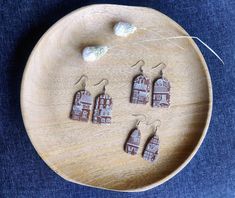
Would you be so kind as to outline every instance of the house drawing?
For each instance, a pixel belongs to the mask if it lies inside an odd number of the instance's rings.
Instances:
[[[148,103],[149,99],[150,85],[150,79],[144,75],[140,75],[134,78],[132,89],[131,98],[130,102],[132,103],[139,104],[144,104]]]
[[[78,91],[75,95],[75,97],[71,112],[71,119],[81,121],[85,121],[86,123],[89,119],[89,117],[93,100],[92,96],[91,96],[90,92],[89,92],[85,90],[81,90],[83,91]]]
[[[138,130],[137,128],[133,130],[130,136],[129,136],[127,141],[125,145],[125,152],[132,155],[136,155],[137,154],[140,142],[141,134],[139,130],[139,128]]]
[[[170,85],[169,81],[165,78],[158,78],[154,83],[153,91],[152,102],[152,106],[155,107],[169,107],[170,105]]]
[[[96,98],[95,107],[94,109],[92,122],[96,124],[111,124],[112,108],[112,98],[107,94],[101,94]]]
[[[146,146],[144,150],[143,157],[146,160],[151,162],[155,161],[156,158],[159,152],[159,137],[155,134],[150,140]]]

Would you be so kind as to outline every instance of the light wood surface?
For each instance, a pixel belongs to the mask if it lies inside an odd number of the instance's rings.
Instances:
[[[212,93],[211,82],[207,66],[196,44],[190,39],[180,39],[168,41],[145,42],[135,43],[147,39],[183,35],[188,35],[178,24],[158,11],[148,8],[113,5],[92,5],[75,11],[63,18],[45,33],[34,49],[27,63],[22,81],[21,94],[21,105],[24,123],[31,141],[38,153],[51,169],[67,180],[80,184],[113,190],[128,191],[143,191],[161,184],[174,176],[188,163],[197,151],[205,136],[210,121],[212,106]],[[103,78],[107,78],[110,82],[107,88],[107,92],[113,99],[113,109],[112,124],[108,126],[103,126],[71,120],[69,116],[74,95],[82,87],[82,83],[73,85],[83,73],[89,77],[87,88],[94,97],[102,91],[102,86],[92,86]],[[151,70],[151,67],[163,61],[167,66],[164,74],[171,84],[171,105],[169,109],[152,108],[150,104],[144,105],[129,104],[132,80],[139,72],[138,67],[132,69],[131,66],[140,59],[144,59],[147,65],[142,69],[153,81],[159,74],[160,69]],[[123,151],[123,147],[130,130],[135,126],[136,118],[132,116],[133,113],[146,115],[149,121],[159,118],[162,124],[158,131],[160,139],[160,149],[159,160],[152,164],[144,160],[141,156],[145,142],[154,129],[150,126],[140,125],[142,136],[138,156],[130,156]],[[84,46],[96,44],[115,46],[107,54],[98,61],[89,63],[82,61],[81,52]],[[146,28],[154,31],[139,30],[127,38],[116,37],[112,32],[113,23],[121,20],[130,22],[141,28]]]

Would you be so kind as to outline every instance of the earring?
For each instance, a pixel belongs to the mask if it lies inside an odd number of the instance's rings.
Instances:
[[[85,82],[83,84],[84,90],[78,91],[76,93],[74,97],[74,101],[72,106],[71,115],[70,113],[70,118],[74,120],[83,121],[87,122],[89,120],[89,116],[90,114],[91,108],[93,101],[93,99],[89,91],[86,90],[86,82],[88,79],[89,78],[85,75],[82,75],[79,80],[75,83],[75,85],[79,83],[82,79],[83,78],[85,78]]]
[[[110,82],[106,79],[103,79],[98,83],[93,86],[96,86],[103,82],[104,81],[106,81],[106,83],[103,88],[103,92],[99,95],[96,97],[95,106],[93,113],[93,117],[92,122],[96,124],[111,124],[112,108],[112,98],[107,94],[106,93],[106,87],[109,83]]]
[[[154,134],[148,139],[150,140],[148,140],[143,153],[143,159],[148,160],[146,161],[154,162],[158,156],[159,152],[159,145],[160,143],[159,138],[157,134],[157,130],[161,123],[161,121],[159,120],[155,120],[158,121],[158,125],[156,125],[154,132]],[[150,125],[149,123],[148,125]]]
[[[141,135],[140,131],[138,127],[140,123],[141,122],[146,121],[146,116],[141,114],[133,114],[133,116],[144,116],[144,120],[138,120],[134,129],[132,129],[124,146],[124,148],[125,152],[132,155],[136,155],[138,151],[140,142]]]
[[[139,62],[142,62],[142,64],[140,67],[140,74],[135,77],[134,76],[133,82],[131,96],[130,102],[132,103],[139,104],[147,104],[149,100],[150,84],[150,78],[149,78],[143,73],[143,69],[142,68],[145,64],[144,60],[139,60],[137,63],[131,66],[132,67],[136,66]]]
[[[162,70],[161,68],[160,78],[156,79],[153,84],[152,102],[152,107],[169,107],[170,105],[170,82],[164,77],[163,76],[163,70],[166,66],[164,63],[161,63],[151,69],[153,69],[161,65],[164,65],[164,67]]]

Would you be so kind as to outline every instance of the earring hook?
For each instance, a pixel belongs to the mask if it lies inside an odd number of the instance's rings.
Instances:
[[[84,88],[86,88],[87,80],[88,82],[88,77],[86,75],[82,75],[79,79],[74,85],[78,84],[83,78],[85,78],[85,82],[83,84]]]
[[[157,119],[152,122],[147,124],[147,125],[151,125],[156,122],[158,122],[155,127],[155,131],[154,131],[156,134],[158,127],[162,126],[161,125],[161,121],[158,119]]]
[[[163,65],[163,68],[161,69],[161,73],[160,73],[162,77],[163,75],[163,71],[166,67],[167,65],[163,62],[161,62],[155,66],[154,66],[150,69],[154,69],[160,66],[161,65]]]
[[[135,117],[139,116],[143,116],[145,118],[142,120],[138,120],[136,124],[136,127],[138,127],[141,121],[142,122],[143,122],[147,120],[147,119],[146,115],[142,114],[132,114],[132,116],[137,116]]]
[[[106,86],[109,84],[109,80],[107,79],[102,79],[101,81],[96,84],[94,84],[94,86],[98,86],[100,84],[104,81],[106,81],[106,83],[105,83],[103,88],[104,94],[106,90]]]
[[[133,65],[130,67],[135,67],[137,65],[141,62],[142,62],[142,65],[140,65],[140,72],[143,73],[143,66],[145,65],[145,61],[142,59],[141,59],[138,61]]]

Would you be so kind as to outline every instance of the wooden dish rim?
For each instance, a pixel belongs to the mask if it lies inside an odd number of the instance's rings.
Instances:
[[[72,179],[68,178],[68,176],[61,171],[57,171],[55,167],[50,162],[43,158],[37,147],[32,140],[31,136],[28,132],[27,119],[26,121],[25,115],[26,109],[23,103],[25,89],[24,86],[26,83],[27,70],[28,70],[31,59],[36,49],[41,42],[44,38],[47,33],[49,32],[63,20],[68,17],[72,15],[76,12],[92,7],[97,6],[128,7],[137,8],[141,9],[152,10],[164,16],[178,27],[181,31],[185,33],[185,35],[189,35],[181,26],[172,19],[166,15],[155,9],[146,7],[138,6],[132,6],[113,4],[90,4],[92,5],[85,6],[77,9],[71,12],[60,19],[51,26],[41,37],[33,49],[29,57],[23,72],[21,84],[20,100],[20,104],[22,115],[23,122],[27,133],[31,142],[35,149],[38,154],[42,159],[49,167],[51,169],[64,179],[73,183],[79,184],[85,186],[101,189],[120,192],[140,192],[148,190],[158,186],[164,183],[175,176],[177,174],[189,163],[199,149],[207,133],[209,126],[212,114],[213,100],[213,95],[212,84],[210,74],[205,60],[199,48],[193,39],[189,39],[192,45],[196,51],[203,67],[205,72],[207,83],[209,95],[208,108],[209,106],[205,125],[203,131],[199,140],[195,147],[191,153],[181,165],[168,175],[160,180],[148,185],[132,189],[128,189],[120,190],[91,185],[76,181]]]

